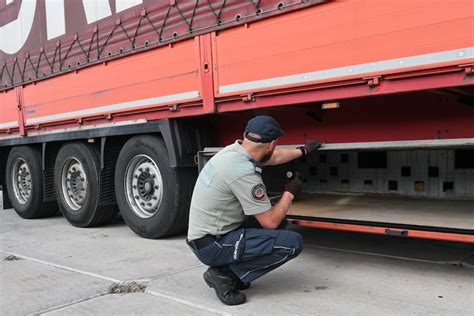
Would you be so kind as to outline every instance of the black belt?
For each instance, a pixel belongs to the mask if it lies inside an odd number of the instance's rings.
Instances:
[[[207,234],[209,235],[205,235],[205,236],[195,240],[188,241],[188,245],[189,243],[194,248],[197,250],[201,249],[209,245],[210,244],[214,243],[217,239],[215,236],[211,235]]]

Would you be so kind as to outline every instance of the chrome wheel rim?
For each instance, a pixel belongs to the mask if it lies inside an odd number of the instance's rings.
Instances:
[[[155,162],[148,156],[140,154],[131,159],[127,166],[125,173],[124,184],[127,202],[134,213],[141,218],[150,218],[157,212],[161,204],[163,197],[163,181],[160,170]]]
[[[84,204],[86,200],[87,194],[88,180],[82,164],[76,159],[71,157],[65,160],[61,169],[61,186],[62,194],[63,198],[69,207],[74,210],[79,210]]]
[[[31,172],[25,160],[18,158],[15,162],[13,167],[12,178],[12,182],[15,196],[18,202],[23,205],[27,203],[31,199],[32,185]]]

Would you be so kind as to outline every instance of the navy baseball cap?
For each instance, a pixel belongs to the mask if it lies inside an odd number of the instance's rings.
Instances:
[[[249,120],[245,129],[245,137],[250,140],[254,142],[265,143],[269,143],[283,135],[284,133],[280,126],[276,120],[270,116],[260,115],[262,116],[257,116]],[[259,134],[261,138],[252,137],[251,135],[248,135],[248,133]]]

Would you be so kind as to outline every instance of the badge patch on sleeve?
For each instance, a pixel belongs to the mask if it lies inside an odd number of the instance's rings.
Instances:
[[[263,184],[259,184],[255,186],[254,186],[252,190],[252,196],[255,200],[260,201],[265,199],[266,195],[266,189],[264,185]]]

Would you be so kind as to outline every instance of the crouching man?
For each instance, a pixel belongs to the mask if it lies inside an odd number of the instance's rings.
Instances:
[[[257,116],[249,121],[245,130],[244,139],[226,147],[209,160],[199,175],[193,194],[191,203],[187,242],[190,247],[199,260],[210,267],[204,274],[205,282],[214,289],[219,299],[227,305],[237,305],[246,302],[246,295],[240,291],[247,289],[253,281],[299,255],[303,248],[302,236],[295,232],[286,230],[287,223],[285,217],[295,196],[301,191],[302,180],[298,173],[287,182],[282,196],[278,203],[272,206],[267,196],[261,173],[261,166],[282,164],[308,154],[319,147],[320,143],[316,141],[308,141],[305,146],[291,150],[275,150],[277,140],[283,133],[278,123],[271,116]]]

